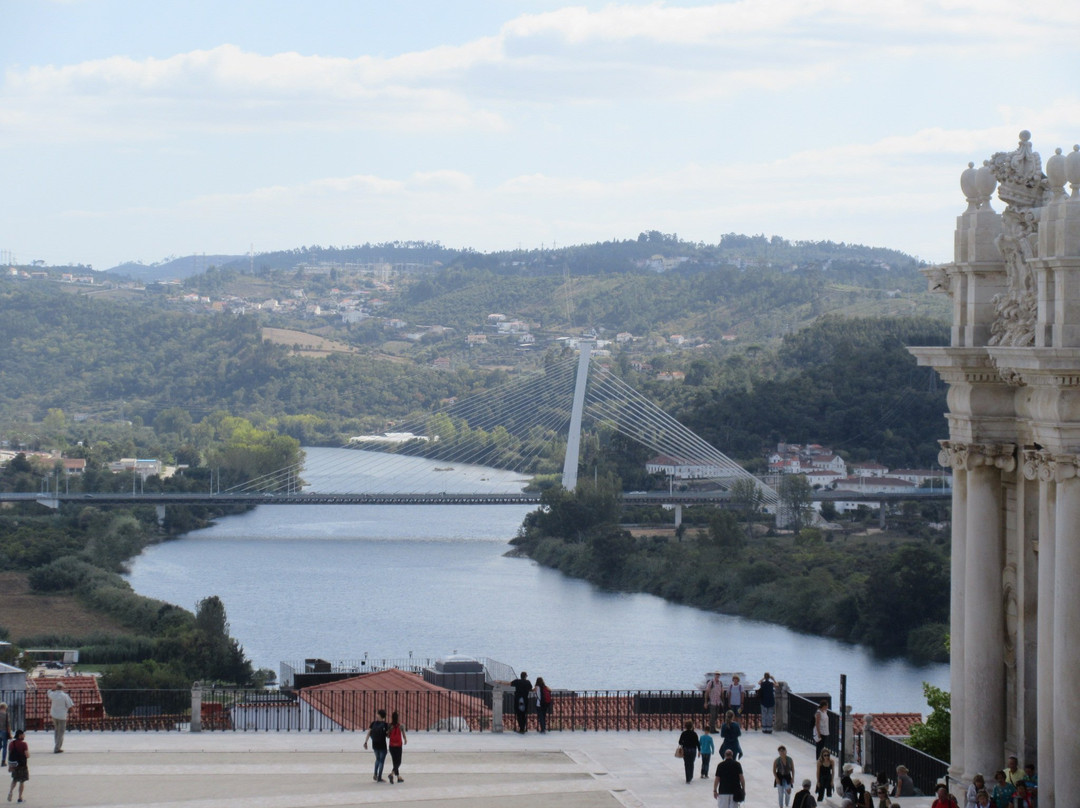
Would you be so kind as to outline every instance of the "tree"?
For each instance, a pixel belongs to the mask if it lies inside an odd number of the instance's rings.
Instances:
[[[924,682],[923,691],[931,711],[925,723],[912,726],[910,732],[909,745],[943,761],[949,761],[951,750],[950,705],[950,693]]]
[[[810,520],[812,490],[805,476],[794,474],[789,474],[782,477],[778,492],[780,500],[780,517],[777,522],[783,527],[788,527],[798,532],[808,525]]]
[[[759,485],[752,479],[745,477],[740,477],[730,487],[731,500],[737,511],[741,514],[746,523],[747,537],[752,539],[752,522],[759,513],[764,501],[764,495]]]

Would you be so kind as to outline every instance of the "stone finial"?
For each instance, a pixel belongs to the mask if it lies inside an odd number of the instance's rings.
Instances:
[[[990,202],[997,185],[997,180],[994,174],[993,169],[989,160],[985,160],[982,165],[976,172],[975,180],[977,192],[977,203],[979,208],[991,209]]]
[[[1064,187],[1067,179],[1066,162],[1066,158],[1062,154],[1062,148],[1057,148],[1054,155],[1049,158],[1046,163],[1046,175],[1052,194],[1053,199],[1059,199],[1065,196],[1065,192]]]
[[[1073,150],[1065,157],[1066,177],[1070,184],[1073,198],[1080,198],[1080,145],[1074,145]]]
[[[978,206],[978,186],[976,182],[977,171],[974,166],[974,162],[969,162],[967,168],[962,173],[960,179],[961,189],[968,203],[967,211],[971,212],[976,210]]]

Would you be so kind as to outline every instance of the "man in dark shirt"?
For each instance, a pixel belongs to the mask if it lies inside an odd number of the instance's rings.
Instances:
[[[378,709],[377,714],[377,719],[370,724],[364,743],[364,748],[368,749],[368,741],[370,740],[375,754],[374,781],[383,782],[383,774],[385,759],[387,755],[387,736],[389,727],[386,721],[386,709]]]
[[[522,734],[526,733],[527,714],[529,695],[533,688],[532,684],[528,678],[526,672],[522,671],[519,678],[512,681],[511,685],[514,689],[514,707],[518,725],[518,732]]]
[[[727,748],[724,759],[717,767],[713,787],[713,794],[717,801],[718,808],[735,808],[736,800],[736,795],[745,795],[745,783],[741,764],[733,758],[733,750]]]

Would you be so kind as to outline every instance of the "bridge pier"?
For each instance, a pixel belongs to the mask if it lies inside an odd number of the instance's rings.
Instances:
[[[163,527],[165,522],[166,508],[164,504],[159,504],[155,506],[155,510],[157,521],[158,527]]]
[[[676,528],[680,527],[682,523],[682,504],[675,504],[674,509],[675,519],[674,523]]]

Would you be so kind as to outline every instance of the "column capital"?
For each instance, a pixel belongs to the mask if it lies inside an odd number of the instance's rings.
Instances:
[[[1057,454],[1052,457],[1053,467],[1053,479],[1058,483],[1080,476],[1080,457],[1075,454]]]
[[[941,450],[937,459],[940,465],[960,470],[975,468],[981,466],[994,467],[1006,472],[1011,472],[1017,468],[1016,448],[1015,444],[979,443],[968,443],[946,440],[940,440]]]

